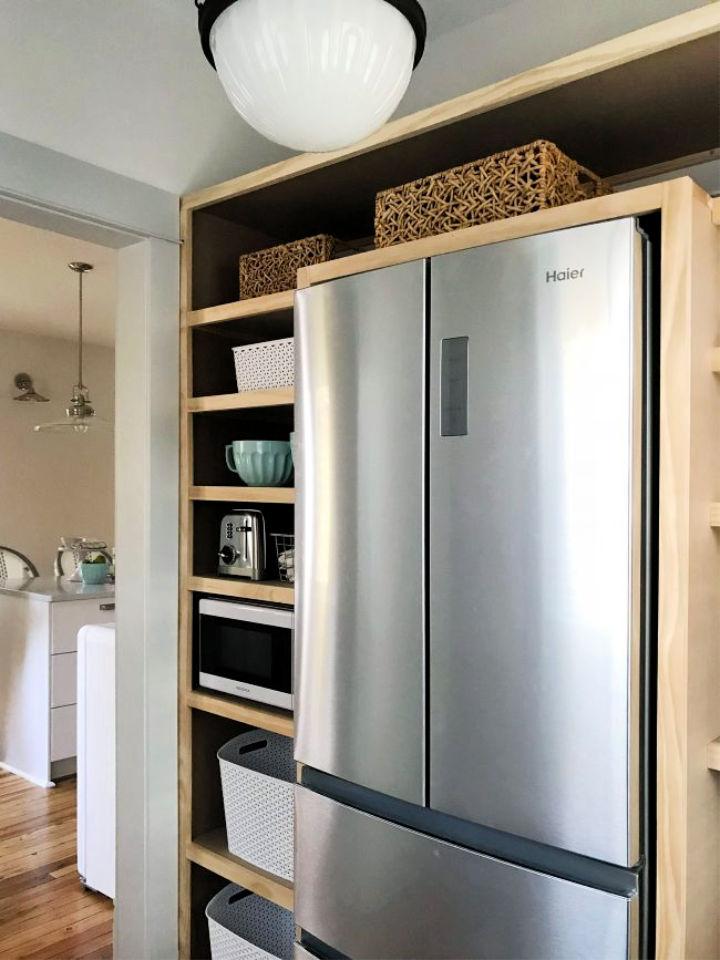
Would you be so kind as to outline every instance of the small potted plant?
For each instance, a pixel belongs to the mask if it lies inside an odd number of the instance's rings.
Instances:
[[[108,573],[108,564],[106,558],[102,554],[96,553],[83,560],[80,565],[81,577],[85,584],[99,585],[105,583]]]

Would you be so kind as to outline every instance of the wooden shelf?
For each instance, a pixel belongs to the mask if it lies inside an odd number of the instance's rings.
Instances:
[[[230,486],[192,486],[189,491],[189,499],[196,501],[255,503],[295,504],[295,489],[283,487],[252,487]]]
[[[294,401],[294,387],[284,387],[271,390],[251,391],[240,393],[200,397],[191,397],[186,400],[186,408],[188,413],[199,413],[249,409],[292,405]]]
[[[229,853],[227,846],[226,832],[224,828],[218,828],[191,841],[186,847],[186,856],[192,862],[224,878],[230,882],[237,884],[278,905],[292,911],[294,902],[293,885],[287,881],[273,876]]]
[[[185,698],[185,702],[190,708],[219,716],[288,737],[294,737],[294,721],[291,712],[251,703],[222,695],[193,690]]]
[[[294,587],[280,581],[266,581],[258,582],[241,579],[234,580],[226,578],[193,576],[187,579],[187,587],[190,591],[208,593],[236,598],[247,599],[290,605],[294,605]]]
[[[707,768],[713,770],[720,771],[720,738],[716,738],[707,745],[706,755],[707,759]]]
[[[710,526],[714,528],[720,528],[720,502],[716,502],[710,504]]]
[[[187,326],[195,327],[202,326],[228,321],[260,316],[286,310],[293,310],[295,290],[290,290],[251,299],[242,300],[188,312]]]
[[[712,372],[716,374],[720,374],[720,348],[714,348],[711,353],[711,368]]]

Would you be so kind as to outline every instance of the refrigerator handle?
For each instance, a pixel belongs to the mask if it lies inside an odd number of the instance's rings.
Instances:
[[[466,436],[468,432],[468,387],[469,337],[464,336],[441,339],[440,428],[441,436]]]

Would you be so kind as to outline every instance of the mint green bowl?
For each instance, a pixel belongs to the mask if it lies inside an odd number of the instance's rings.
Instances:
[[[249,486],[282,486],[289,480],[293,467],[290,444],[286,441],[254,440],[242,440],[226,445],[226,462],[229,469],[238,475],[243,482]]]
[[[82,581],[86,584],[97,585],[105,583],[107,577],[108,569],[107,563],[80,563]]]

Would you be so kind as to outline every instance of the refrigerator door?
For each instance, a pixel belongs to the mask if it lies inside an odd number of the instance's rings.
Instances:
[[[639,622],[641,536],[642,296],[641,242],[634,220],[620,220],[479,248],[431,261],[430,489],[430,807],[459,817],[620,865],[638,862]]]
[[[296,297],[297,379],[298,394],[296,436],[298,569],[296,654],[297,706],[296,757],[300,762],[400,799],[422,804],[425,794],[424,759],[423,508],[425,377],[424,328],[425,262],[415,262],[377,272],[343,279],[299,292]]]
[[[542,958],[582,960],[620,960],[627,957],[636,897],[630,899],[509,864],[393,824],[297,786],[296,791],[297,829],[295,920],[302,930],[353,960],[368,958],[428,960],[467,958],[522,960]]]

